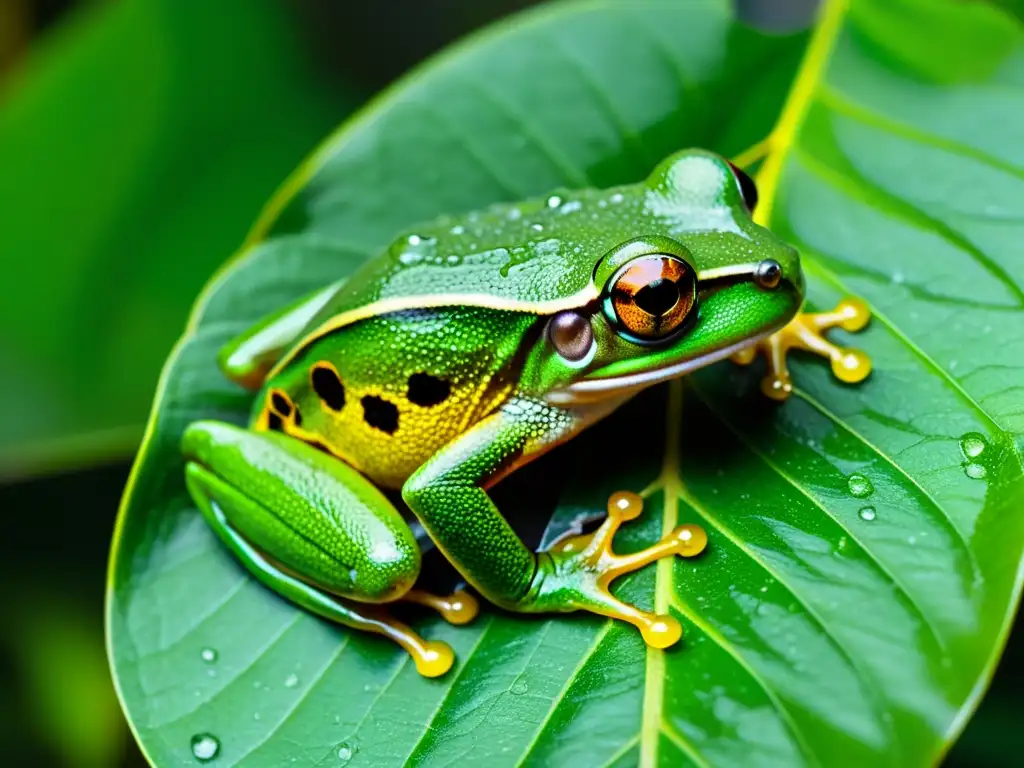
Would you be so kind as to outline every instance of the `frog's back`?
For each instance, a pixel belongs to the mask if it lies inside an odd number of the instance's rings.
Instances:
[[[547,315],[565,308],[580,306],[597,296],[592,281],[595,257],[618,245],[638,214],[642,201],[635,186],[601,190],[589,189],[559,193],[515,204],[502,204],[458,218],[442,217],[398,237],[387,249],[362,265],[312,319],[305,331],[306,339],[367,317],[405,309],[444,306],[478,306]]]
[[[324,449],[355,467],[380,486],[396,488],[431,456],[507,399],[514,385],[518,351],[525,335],[536,323],[536,316],[475,308],[460,307],[396,312],[364,319],[329,334],[306,347],[285,369],[270,377],[257,401],[253,424],[256,429],[279,429]]]

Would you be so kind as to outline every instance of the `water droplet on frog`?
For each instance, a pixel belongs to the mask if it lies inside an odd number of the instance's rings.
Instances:
[[[518,220],[522,215],[522,211],[517,208],[510,208],[506,215],[508,219],[513,220]]]
[[[560,209],[560,214],[568,214],[576,212],[582,209],[582,203],[579,201],[572,201],[564,203]]]
[[[610,203],[617,204],[623,201],[624,197],[621,193],[615,193],[609,197]]]
[[[524,681],[518,680],[509,688],[510,692],[514,695],[523,695],[528,692],[528,684]]]
[[[451,234],[456,235],[462,235],[465,231],[465,227],[461,225],[455,225],[450,231]]]
[[[966,458],[971,459],[976,458],[982,454],[986,448],[986,444],[982,435],[975,433],[968,433],[961,438],[960,443],[961,450]]]
[[[982,479],[986,477],[987,471],[983,465],[976,463],[968,463],[965,468],[965,472],[967,476],[973,479]]]
[[[339,744],[337,751],[337,757],[343,762],[348,762],[353,756],[355,751],[354,747],[346,743]]]
[[[191,739],[191,748],[193,756],[200,762],[208,762],[214,759],[218,755],[220,748],[220,743],[216,737],[208,733],[195,734]]]
[[[872,506],[868,506],[860,509],[858,514],[862,520],[870,522],[875,520],[877,515],[876,510]]]
[[[447,264],[452,265],[456,265],[460,264],[462,260],[460,256],[454,254],[450,254],[446,260]]]
[[[285,687],[289,688],[293,688],[297,685],[299,681],[297,675],[293,673],[287,677],[284,683]]]
[[[848,488],[851,494],[857,498],[865,498],[871,495],[874,490],[872,483],[866,476],[858,473],[854,473],[848,479]]]
[[[551,195],[547,200],[547,206],[550,208],[555,208],[559,207],[562,203],[562,198],[556,195]]]
[[[421,244],[422,240],[420,236],[413,234],[408,237],[407,241],[409,245],[417,245]]]
[[[416,264],[423,260],[423,256],[421,253],[409,251],[405,251],[400,254],[399,261],[403,264],[408,266]]]
[[[539,232],[544,230],[542,229],[544,229],[543,225],[539,224],[534,224],[530,227],[534,230]]]
[[[208,663],[212,663],[216,662],[218,658],[218,654],[216,650],[208,647],[209,648],[204,648],[201,652],[201,657],[204,662]]]

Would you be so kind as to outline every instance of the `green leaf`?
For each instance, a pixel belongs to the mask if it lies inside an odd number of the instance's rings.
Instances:
[[[85,9],[47,38],[8,87],[0,121],[0,199],[4,200],[0,242],[6,290],[0,305],[0,401],[10,404],[46,403],[46,407],[9,407],[0,424],[0,477],[114,452],[129,453],[141,435],[148,403],[162,363],[186,317],[190,303],[208,275],[241,240],[267,197],[313,142],[347,113],[350,97],[333,94],[314,76],[298,22],[282,0],[254,4],[248,0],[143,0],[131,3],[109,3]]]
[[[112,662],[122,701],[145,750],[158,765],[188,764],[192,737],[213,734],[220,764],[396,765],[477,762],[498,765],[910,765],[935,763],[962,727],[988,681],[1021,588],[1024,306],[1014,201],[1023,198],[1024,150],[1017,126],[1024,93],[1019,66],[1024,34],[1016,21],[989,6],[929,0],[830,2],[798,72],[805,37],[765,37],[734,22],[727,3],[648,2],[570,2],[527,15],[456,47],[402,82],[341,131],[303,167],[257,227],[251,248],[204,291],[189,331],[168,363],[145,444],[123,503],[112,557],[108,617]],[[403,654],[380,640],[327,625],[258,587],[213,538],[185,495],[176,443],[186,423],[201,416],[244,421],[250,397],[224,382],[212,361],[219,345],[263,313],[346,272],[415,221],[571,185],[605,185],[641,178],[662,155],[693,143],[747,158],[770,149],[759,174],[770,223],[805,252],[810,304],[823,308],[849,292],[865,297],[877,316],[856,342],[873,356],[876,372],[860,387],[836,384],[820,361],[794,361],[795,397],[779,408],[760,397],[756,373],[724,365],[644,394],[584,435],[501,484],[495,494],[510,520],[553,509],[551,529],[600,511],[612,490],[649,488],[646,513],[623,531],[621,549],[638,548],[678,523],[695,522],[709,530],[710,549],[697,561],[660,564],[622,582],[622,597],[677,614],[686,629],[682,645],[667,652],[646,649],[633,629],[589,616],[519,617],[491,609],[469,628],[417,620],[424,634],[453,644],[458,666],[438,681],[419,678]],[[203,648],[217,649],[216,663],[203,663]]]

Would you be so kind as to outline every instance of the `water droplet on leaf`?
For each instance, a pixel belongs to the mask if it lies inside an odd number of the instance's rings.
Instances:
[[[874,490],[872,483],[867,477],[859,473],[854,473],[848,479],[848,488],[851,494],[857,498],[864,498],[870,496]]]
[[[859,510],[859,515],[862,520],[870,522],[876,519],[876,510],[872,507],[868,506],[863,508]]]
[[[986,477],[987,471],[983,465],[976,463],[971,463],[966,465],[965,470],[967,476],[973,479],[982,479]]]
[[[191,748],[193,756],[200,762],[208,762],[214,759],[218,755],[220,748],[220,743],[216,737],[208,733],[201,733],[193,736],[191,740]]]
[[[961,450],[966,458],[971,459],[976,458],[982,454],[986,448],[986,444],[982,436],[977,433],[968,433],[961,438],[960,443]]]
[[[338,759],[344,762],[348,762],[354,756],[355,748],[347,743],[341,743],[337,750]]]

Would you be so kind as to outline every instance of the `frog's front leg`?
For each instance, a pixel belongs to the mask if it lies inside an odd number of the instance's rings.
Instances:
[[[344,283],[344,279],[331,284],[308,295],[270,315],[227,343],[218,354],[218,362],[221,369],[228,378],[249,389],[258,389],[263,383],[267,374],[289,346],[293,344],[305,327]]]
[[[639,516],[642,501],[634,494],[615,494],[608,506],[609,517],[596,533],[563,541],[549,551],[534,554],[520,540],[490,499],[485,490],[511,471],[572,436],[593,417],[528,399],[513,398],[507,405],[442,450],[412,476],[403,488],[403,496],[439,547],[469,582],[491,601],[510,610],[522,612],[559,612],[586,610],[636,624],[648,644],[662,649],[676,642],[681,635],[680,625],[673,617],[645,612],[612,596],[608,588],[614,579],[662,557],[698,555],[707,541],[701,528],[683,525],[653,547],[633,555],[619,556],[612,552],[612,538],[621,523]]]
[[[183,437],[187,487],[204,517],[225,544],[262,583],[313,613],[350,627],[388,636],[410,653],[422,675],[437,676],[449,670],[454,656],[445,643],[424,641],[413,630],[389,617],[379,604],[406,599],[432,606],[453,623],[464,623],[475,615],[475,601],[463,592],[446,600],[411,589],[420,571],[420,550],[413,534],[386,497],[355,470],[331,456],[289,436],[274,432],[256,432],[213,421],[190,424]]]
[[[839,347],[825,338],[824,331],[836,327],[852,332],[862,331],[870,319],[870,311],[864,302],[855,298],[847,298],[840,302],[833,311],[818,313],[801,312],[781,330],[734,355],[733,361],[742,365],[750,364],[759,353],[765,355],[768,371],[761,384],[762,393],[775,400],[786,400],[792,392],[792,384],[787,365],[787,355],[791,349],[801,349],[829,359],[834,376],[845,383],[856,383],[865,379],[871,372],[871,359],[860,350]]]

